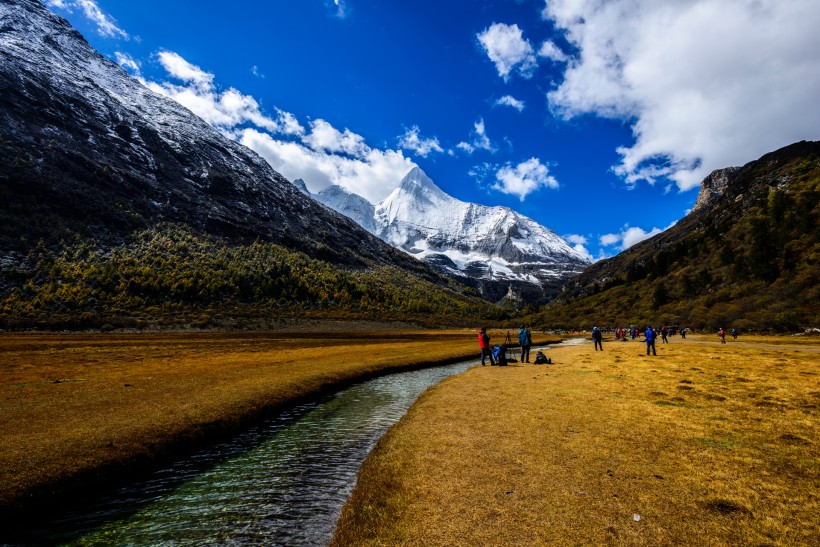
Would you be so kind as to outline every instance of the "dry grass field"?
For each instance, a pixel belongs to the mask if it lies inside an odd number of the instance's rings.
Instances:
[[[356,380],[393,371],[477,357],[477,346],[473,331],[358,331],[313,329],[317,332],[238,334],[193,333],[189,334],[0,335],[0,520],[18,519],[27,507],[36,509],[30,519],[49,502],[66,503],[52,496],[52,492],[81,493],[182,450],[236,430],[241,424],[304,398]]]
[[[473,368],[428,390],[397,425],[380,441],[362,469],[354,495],[344,509],[333,544],[346,545],[820,545],[820,340],[800,337],[744,337],[721,346],[716,336],[692,336],[657,345],[658,357],[646,357],[644,342],[604,341],[604,352],[594,352],[591,343],[547,351],[555,364]]]

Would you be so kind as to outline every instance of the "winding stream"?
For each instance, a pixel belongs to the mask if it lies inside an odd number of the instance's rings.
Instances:
[[[66,515],[37,539],[48,543],[138,545],[201,544],[324,545],[331,539],[340,510],[352,491],[359,468],[376,441],[398,420],[425,389],[477,363],[473,361],[389,375],[353,386],[317,402],[296,407],[231,440],[195,454],[153,474],[148,480],[122,488],[80,513]]]
[[[119,489],[90,507],[66,515],[35,533],[34,542],[80,545],[195,545],[206,544],[325,545],[331,539],[339,513],[353,489],[359,468],[376,441],[400,418],[425,389],[476,364],[473,360],[463,363],[393,374],[364,382],[312,403],[295,407],[226,442],[215,445],[156,472],[146,480]]]

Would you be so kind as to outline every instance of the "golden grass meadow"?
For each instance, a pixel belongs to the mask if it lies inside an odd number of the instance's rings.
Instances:
[[[7,524],[35,518],[43,506],[64,504],[75,495],[108,486],[110,482],[128,479],[129,474],[221,435],[230,434],[249,422],[308,397],[375,375],[472,358],[478,353],[473,331],[348,330],[344,325],[320,332],[116,334],[8,334],[0,336],[0,516]]]
[[[715,335],[702,335],[658,345],[658,357],[646,357],[644,342],[604,341],[604,352],[594,352],[591,344],[548,350],[554,365],[515,365],[503,368],[477,366],[428,390],[376,446],[360,472],[358,484],[341,517],[333,544],[345,545],[820,545],[820,420],[820,339],[799,337],[741,337],[722,346]]]
[[[646,357],[644,343],[605,341],[604,352],[594,352],[589,344],[548,349],[554,365],[514,364],[507,367],[476,367],[427,391],[377,445],[361,471],[355,492],[342,513],[334,545],[816,545],[820,540],[820,450],[817,407],[820,399],[820,338],[744,336],[721,346],[715,336],[691,336],[658,345],[658,357]],[[369,376],[477,357],[474,331],[350,330],[343,328],[318,332],[0,335],[0,516],[20,526],[84,490],[94,490],[221,435],[305,398]]]

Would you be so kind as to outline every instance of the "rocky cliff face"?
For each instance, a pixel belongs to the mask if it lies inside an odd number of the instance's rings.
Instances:
[[[714,171],[702,181],[700,190],[693,209],[693,213],[710,207],[725,193],[732,181],[740,170],[740,167],[727,167],[729,168],[719,169]]]
[[[42,239],[48,246],[68,237],[89,237],[108,245],[117,245],[134,230],[165,221],[184,223],[195,230],[239,241],[261,239],[344,265],[360,267],[375,263],[395,263],[414,270],[431,272],[410,257],[399,253],[349,220],[310,199],[250,150],[226,138],[181,105],[151,91],[112,62],[103,58],[65,21],[34,0],[4,0],[0,5],[0,196],[2,220],[0,224],[0,253],[8,264]]]

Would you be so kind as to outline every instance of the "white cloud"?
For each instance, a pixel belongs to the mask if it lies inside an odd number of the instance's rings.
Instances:
[[[497,148],[492,142],[487,135],[483,117],[474,123],[474,128],[471,134],[472,140],[469,142],[462,141],[455,146],[468,154],[472,154],[475,150],[485,150],[495,154]]]
[[[611,246],[616,244],[620,242],[622,238],[621,235],[611,233],[600,236],[599,241],[601,245],[606,246]]]
[[[521,112],[525,107],[524,101],[516,99],[516,98],[510,95],[505,95],[495,101],[494,106],[508,106],[513,108]]]
[[[413,151],[420,156],[426,158],[432,152],[436,152],[443,153],[444,151],[436,137],[430,138],[421,138],[419,126],[415,125],[406,130],[404,134],[398,137],[398,143],[401,148]]]
[[[585,236],[577,234],[569,234],[564,236],[564,239],[571,244],[573,249],[591,262],[595,262],[596,260],[587,248],[588,241]]]
[[[548,0],[543,11],[544,18],[550,20],[579,54],[569,60],[559,86],[547,95],[553,112],[567,119],[588,113],[630,121],[636,142],[618,149],[622,161],[613,169],[629,184],[669,177],[682,191],[695,187],[713,169],[745,163],[769,151],[802,139],[816,139],[820,134],[820,110],[816,105],[820,90],[820,8],[815,0],[678,0],[670,3],[653,0],[614,0],[608,1]]]
[[[304,143],[317,151],[321,151],[347,154],[354,157],[363,157],[369,149],[366,145],[363,137],[352,132],[347,128],[343,131],[339,131],[328,122],[322,119],[318,119],[310,122],[311,132],[303,138]]]
[[[144,82],[150,89],[174,99],[210,124],[227,133],[244,124],[251,124],[269,131],[293,135],[302,135],[304,130],[298,123],[293,115],[277,109],[277,119],[264,115],[257,101],[252,97],[244,94],[233,88],[222,91],[218,90],[214,83],[214,75],[189,62],[175,52],[161,51],[156,55],[160,63],[172,77],[182,81],[182,85],[169,82]]]
[[[71,12],[73,8],[80,9],[87,19],[96,25],[97,33],[104,37],[129,39],[129,35],[122,29],[118,26],[114,20],[100,9],[95,0],[47,0],[48,7],[56,8]]]
[[[265,76],[261,71],[257,65],[253,65],[250,70],[252,74],[258,78],[263,79],[265,79]]]
[[[203,70],[199,67],[190,63],[177,53],[171,51],[163,50],[158,53],[157,57],[160,63],[167,72],[173,77],[187,83],[191,83],[204,88],[209,88],[213,86],[214,75]]]
[[[138,77],[140,75],[141,67],[139,62],[129,55],[120,51],[116,51],[114,55],[117,63],[122,67]]]
[[[189,62],[174,52],[162,51],[157,57],[170,76],[183,83],[143,81],[150,89],[174,99],[226,135],[257,152],[276,170],[290,180],[302,178],[313,193],[331,184],[338,184],[375,203],[385,198],[415,165],[402,151],[374,149],[368,146],[363,137],[347,129],[340,131],[324,119],[316,119],[310,122],[310,131],[306,131],[294,115],[276,108],[274,118],[264,114],[255,99],[232,88],[222,92],[216,88],[214,75]]]
[[[538,51],[537,55],[551,60],[555,62],[565,63],[570,59],[554,42],[547,40],[542,43]]]
[[[532,158],[515,166],[508,163],[497,170],[495,177],[497,182],[490,187],[503,193],[518,196],[522,202],[527,195],[543,187],[555,189],[559,186],[557,180],[549,174],[548,166],[543,165],[538,158]]]
[[[533,48],[529,41],[523,38],[523,32],[516,24],[510,25],[499,23],[495,23],[476,36],[490,59],[494,62],[499,75],[507,82],[512,71],[517,69],[518,73],[524,78],[531,78],[537,63]]]
[[[627,249],[635,244],[650,238],[662,232],[662,230],[654,227],[648,232],[639,227],[629,227],[621,235],[621,249],[623,250]]]
[[[341,19],[345,19],[347,15],[346,2],[343,0],[333,0],[333,4],[335,12],[334,11],[335,16]]]
[[[296,117],[291,113],[283,111],[280,109],[276,108],[277,114],[278,131],[286,135],[304,135],[305,130],[298,121]]]
[[[251,128],[246,128],[241,133],[239,142],[257,152],[276,170],[290,180],[301,178],[305,181],[310,191],[314,193],[331,184],[340,185],[374,203],[381,201],[397,186],[402,179],[416,165],[399,151],[373,149],[366,146],[359,157],[329,153],[324,150],[318,150],[297,142],[279,140],[267,133]]]
[[[670,225],[663,229],[655,227],[648,231],[638,227],[632,227],[627,225],[618,233],[611,233],[600,236],[599,241],[602,246],[615,246],[622,251],[627,249],[635,244],[650,238],[670,228],[675,225],[677,221],[673,221]]]

